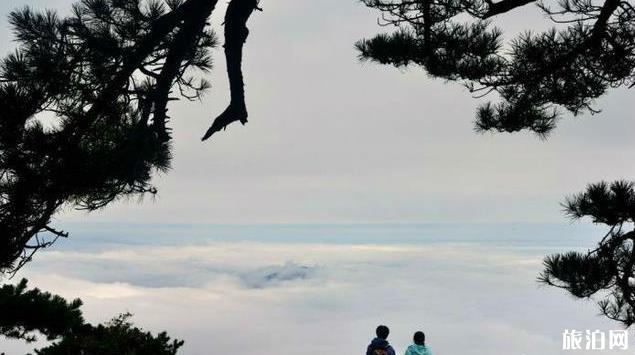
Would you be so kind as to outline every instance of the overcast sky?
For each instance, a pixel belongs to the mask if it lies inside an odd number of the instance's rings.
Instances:
[[[253,14],[244,58],[249,122],[245,127],[235,124],[203,144],[199,138],[229,99],[222,50],[215,51],[216,66],[210,77],[215,87],[201,102],[183,102],[171,105],[175,158],[172,172],[154,179],[161,191],[157,198],[138,205],[135,201],[118,203],[90,217],[91,221],[214,223],[415,221],[424,222],[483,221],[563,221],[559,204],[565,195],[579,191],[589,182],[635,176],[631,153],[635,144],[631,136],[635,128],[634,103],[627,90],[615,90],[597,102],[603,113],[593,116],[567,117],[545,143],[531,134],[474,134],[472,121],[477,103],[461,86],[431,79],[418,68],[403,70],[358,61],[352,43],[381,30],[376,24],[377,14],[353,0],[294,1],[293,0],[262,1],[264,11]],[[501,20],[509,36],[524,29],[547,24],[530,6]],[[71,0],[16,0],[0,2],[0,12],[4,18],[10,9],[32,3],[67,11]],[[13,48],[7,22],[0,29],[0,42],[5,52]],[[85,213],[71,213],[59,217],[65,221],[86,220]]]

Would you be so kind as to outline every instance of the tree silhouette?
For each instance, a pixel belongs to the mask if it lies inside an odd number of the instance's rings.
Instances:
[[[0,290],[0,335],[10,338],[21,339],[30,342],[37,340],[33,332],[38,331],[50,341],[60,337],[69,332],[80,327],[84,324],[84,320],[79,309],[82,304],[79,298],[69,303],[60,296],[52,295],[47,292],[41,292],[38,288],[27,290],[27,280],[23,279],[16,285],[3,285]]]
[[[473,93],[483,96],[496,92],[500,100],[497,104],[489,102],[479,107],[476,116],[476,131],[514,132],[526,129],[544,137],[555,127],[563,109],[575,115],[585,111],[597,112],[592,106],[593,101],[611,88],[623,86],[631,88],[635,85],[635,9],[629,1],[607,0],[600,4],[587,0],[560,0],[552,5],[545,1],[537,4],[561,28],[538,33],[528,31],[504,45],[501,30],[491,26],[488,19],[534,2],[529,0],[402,0],[362,0],[366,5],[382,11],[381,24],[398,26],[395,32],[360,41],[356,45],[362,59],[401,67],[413,64],[423,67],[431,76],[462,83]],[[585,192],[571,198],[564,203],[565,211],[574,219],[589,217],[596,223],[606,224],[610,230],[599,243],[597,248],[586,253],[572,252],[547,256],[544,262],[545,269],[539,277],[540,282],[565,289],[577,298],[597,297],[601,312],[608,317],[629,326],[635,323],[635,255],[635,192],[633,183],[619,181],[611,183],[590,184]]]
[[[35,350],[35,354],[46,355],[89,354],[112,355],[174,355],[183,344],[183,341],[171,339],[164,331],[155,336],[136,327],[128,321],[132,314],[127,313],[119,315],[107,323],[94,326],[84,322],[80,308],[83,303],[78,298],[69,303],[62,297],[38,290],[37,288],[27,290],[27,280],[23,279],[16,285],[4,285],[0,290],[0,336],[32,342],[36,340],[34,333],[38,331],[54,343],[44,348]]]
[[[166,332],[159,333],[155,336],[136,327],[129,321],[131,313],[123,313],[106,323],[95,326],[86,324],[77,332],[65,335],[58,341],[47,347],[35,351],[36,355],[96,354],[105,355],[175,355],[185,342],[179,340],[171,339]]]
[[[382,12],[381,24],[398,26],[395,32],[360,41],[356,44],[361,58],[399,67],[414,64],[423,67],[431,76],[462,83],[473,93],[483,96],[496,92],[501,100],[497,103],[489,102],[479,107],[476,116],[476,129],[512,132],[528,129],[544,137],[555,126],[562,108],[576,115],[585,111],[597,112],[592,106],[593,101],[611,87],[626,86],[632,87],[635,83],[635,36],[632,31],[635,24],[635,9],[628,1],[606,0],[601,6],[589,0],[560,0],[551,6],[546,0],[538,5],[554,21],[567,26],[540,33],[526,32],[504,45],[501,30],[490,25],[489,19],[535,1],[532,0],[503,0],[496,2],[489,0],[362,0],[366,5]]]
[[[619,181],[610,184],[603,182],[589,185],[586,191],[570,198],[564,204],[567,214],[574,219],[590,217],[593,222],[607,225],[610,229],[598,244],[597,248],[586,253],[572,252],[547,256],[544,261],[545,269],[539,277],[541,282],[564,289],[576,297],[581,298],[599,297],[598,303],[602,313],[609,318],[620,322],[627,327],[635,323],[635,231],[626,229],[635,222],[635,191],[633,182]]]
[[[73,6],[71,16],[61,17],[52,11],[38,12],[26,8],[12,12],[9,17],[18,45],[17,50],[0,61],[0,101],[3,105],[0,115],[0,272],[15,272],[39,249],[50,246],[56,239],[69,235],[51,225],[51,217],[64,206],[92,211],[104,207],[114,200],[129,196],[157,192],[150,182],[153,172],[169,170],[171,156],[168,102],[179,97],[191,100],[199,99],[210,86],[203,76],[211,67],[210,49],[217,45],[217,39],[208,22],[217,0],[83,0]],[[217,117],[202,139],[208,138],[234,121],[247,122],[247,116],[241,67],[243,45],[248,33],[246,22],[258,4],[258,0],[231,0],[225,15],[225,51],[231,95],[229,107]]]

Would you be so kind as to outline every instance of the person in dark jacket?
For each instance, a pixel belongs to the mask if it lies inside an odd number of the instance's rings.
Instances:
[[[387,340],[390,331],[388,327],[384,325],[381,325],[376,328],[376,336],[367,347],[366,355],[374,355],[375,350],[385,350],[387,355],[395,355],[395,351],[392,347]]]

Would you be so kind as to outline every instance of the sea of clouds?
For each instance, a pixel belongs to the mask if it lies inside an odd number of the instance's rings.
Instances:
[[[558,290],[539,286],[536,281],[544,251],[539,248],[480,246],[465,244],[367,244],[285,243],[244,241],[239,242],[209,242],[197,245],[167,246],[137,245],[90,251],[51,251],[43,253],[21,275],[30,279],[30,284],[69,298],[82,298],[87,319],[92,322],[104,321],[121,312],[130,311],[136,324],[152,331],[166,330],[173,336],[186,340],[183,355],[230,354],[234,355],[315,354],[361,354],[372,336],[376,324],[388,324],[392,330],[390,338],[398,353],[404,352],[414,330],[424,330],[435,354],[505,355],[538,354],[545,355],[571,353],[562,350],[563,329],[620,329],[599,316],[593,303],[575,301]],[[0,346],[8,354],[23,354],[26,349],[21,343],[3,341]]]

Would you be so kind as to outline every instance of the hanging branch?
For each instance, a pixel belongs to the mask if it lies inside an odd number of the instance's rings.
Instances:
[[[247,121],[247,113],[245,101],[244,86],[242,70],[242,59],[243,47],[249,33],[249,31],[246,25],[247,21],[254,10],[261,10],[258,7],[259,0],[232,0],[228,6],[225,17],[225,31],[224,35],[225,39],[224,50],[230,87],[230,102],[227,108],[216,118],[211,126],[203,136],[201,141],[205,141],[215,133],[226,128],[232,122],[239,121],[244,125]]]

